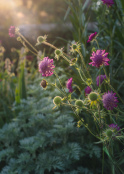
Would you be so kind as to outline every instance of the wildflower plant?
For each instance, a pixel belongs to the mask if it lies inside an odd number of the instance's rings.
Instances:
[[[61,109],[62,106],[68,107],[72,110],[75,115],[77,119],[77,128],[82,126],[86,128],[96,139],[97,137],[98,143],[103,143],[103,154],[105,151],[109,159],[114,158],[114,144],[115,139],[118,140],[123,141],[124,136],[123,133],[123,128],[120,128],[119,121],[120,119],[119,114],[124,112],[120,110],[119,105],[120,103],[124,104],[124,103],[117,91],[111,84],[109,75],[106,71],[106,66],[108,66],[112,63],[109,57],[109,52],[103,48],[99,49],[99,43],[97,42],[97,47],[90,50],[97,50],[90,53],[93,55],[89,59],[89,61],[86,65],[83,53],[82,55],[81,43],[75,42],[70,46],[70,55],[66,54],[63,50],[56,47],[50,43],[46,41],[46,35],[44,39],[43,36],[38,37],[36,47],[39,43],[49,46],[54,49],[55,58],[60,59],[60,57],[67,61],[68,65],[74,69],[75,69],[76,76],[81,85],[76,84],[75,77],[74,79],[73,75],[67,77],[67,81],[63,83],[60,76],[56,72],[57,67],[54,64],[52,59],[48,57],[44,57],[39,63],[39,71],[44,78],[41,82],[41,85],[44,89],[47,86],[51,85],[60,91],[61,96],[54,96],[53,102],[56,109],[56,106]],[[20,37],[20,41],[27,49],[27,45],[29,45],[33,54],[36,55],[38,54],[38,50],[29,43],[22,34],[18,31],[15,33]],[[92,43],[97,41],[98,36],[95,38],[98,32],[94,32],[96,33],[90,35],[88,42],[92,41]],[[121,168],[117,165],[115,161],[111,164],[112,170],[112,174],[115,174],[115,166],[121,172]],[[52,76],[50,75],[54,75],[56,79],[53,83],[49,83],[48,76]],[[113,4],[112,0],[102,1],[109,6]],[[90,121],[91,117],[93,120],[93,129],[90,125]],[[84,113],[88,113],[89,119],[84,116]],[[76,88],[80,90],[80,94],[76,93]],[[73,59],[75,59],[74,54],[76,54],[76,61],[72,62]],[[97,74],[92,73],[93,68]],[[89,70],[92,64],[92,71]],[[104,167],[103,165],[102,172],[103,174]],[[59,84],[55,82],[58,80]],[[89,62],[91,58],[92,62]],[[82,89],[82,85],[85,87]],[[118,117],[115,115],[118,114]],[[120,142],[115,142],[116,143]]]

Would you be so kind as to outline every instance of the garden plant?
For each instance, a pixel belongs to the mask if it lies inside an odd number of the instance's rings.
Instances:
[[[92,2],[79,0],[75,3],[75,0],[67,0],[68,8],[65,15],[65,21],[68,15],[73,26],[72,35],[73,33],[73,41],[68,42],[69,50],[65,47],[59,48],[55,46],[47,41],[48,35],[38,36],[35,47],[22,35],[18,27],[12,26],[9,29],[9,37],[17,37],[17,41],[21,42],[23,46],[22,58],[18,64],[17,74],[19,74],[19,79],[13,82],[11,72],[7,73],[15,91],[15,101],[11,98],[11,118],[5,122],[0,130],[0,150],[1,170],[0,174],[44,174],[79,174],[109,174],[124,174],[124,147],[124,135],[123,131],[124,123],[124,94],[123,90],[124,62],[124,47],[123,43],[124,33],[124,2],[121,0],[101,0]],[[87,31],[88,22],[90,21],[86,13],[86,9],[91,10],[97,20],[97,26],[94,31]],[[41,53],[38,49],[43,45],[48,46],[54,50],[52,54],[48,57],[46,53]],[[36,58],[37,64],[28,62],[33,60],[32,56],[26,56],[28,51]],[[1,74],[7,72],[1,69]],[[4,105],[0,106],[3,111]],[[12,98],[10,91],[8,95]],[[88,3],[90,7],[87,8]]]

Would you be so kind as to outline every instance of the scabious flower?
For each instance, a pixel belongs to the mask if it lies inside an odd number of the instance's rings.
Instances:
[[[87,43],[92,41],[97,34],[97,32],[93,33],[90,35],[88,40]]]
[[[112,0],[103,0],[101,1],[109,7],[113,5],[114,3],[114,1]]]
[[[42,76],[51,76],[52,75],[54,70],[52,69],[55,68],[54,64],[53,63],[53,59],[47,58],[49,57],[44,57],[42,61],[40,61],[39,66],[39,72],[42,73]]]
[[[91,65],[92,63],[92,66],[96,66],[98,68],[103,65],[107,66],[108,64],[109,66],[108,61],[109,61],[111,60],[107,58],[108,53],[105,53],[105,50],[97,50],[95,54],[95,52],[92,53],[92,57],[89,58],[93,61],[92,62],[88,64]]]
[[[109,92],[109,90],[107,94],[106,92],[102,97],[103,105],[107,110],[111,110],[116,107],[117,107],[117,103],[118,103],[117,97],[115,97],[116,93],[111,92],[113,91]]]
[[[100,83],[100,86],[104,80],[105,78],[106,80],[106,75],[99,75],[101,76],[97,76],[96,81],[98,87]]]
[[[41,87],[45,89],[46,89],[47,85],[48,85],[47,81],[43,79],[40,84]]]
[[[120,132],[120,128],[117,124],[113,124],[113,123],[109,125],[108,126],[108,127],[103,133],[104,136],[108,138],[108,141],[110,138],[113,139],[117,136],[122,134]]]
[[[85,93],[86,97],[88,93],[89,94],[92,90],[88,85],[85,89]]]
[[[72,78],[68,79],[68,80],[66,84],[66,87],[70,90],[68,91],[72,93],[73,92],[72,85]]]
[[[9,36],[11,37],[15,37],[15,26],[11,26],[9,29]]]
[[[120,129],[120,128],[117,124],[113,124],[113,123],[108,126],[111,128],[116,130],[114,131],[119,131]]]

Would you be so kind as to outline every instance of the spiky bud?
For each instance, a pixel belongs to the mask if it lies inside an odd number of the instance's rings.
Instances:
[[[81,107],[84,105],[82,100],[76,100],[75,103],[76,106]]]
[[[60,106],[62,102],[62,98],[60,96],[56,96],[53,100],[53,103],[58,106]]]
[[[109,130],[106,130],[106,135],[109,137],[111,137],[113,133],[111,129],[107,129]]]

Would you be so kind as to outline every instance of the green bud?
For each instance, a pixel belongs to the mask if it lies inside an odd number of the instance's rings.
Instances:
[[[82,100],[76,100],[75,103],[76,106],[81,107],[84,105]]]
[[[78,47],[77,46],[76,44],[73,44],[72,47],[74,50]]]
[[[61,52],[58,48],[56,51],[55,49],[55,54],[60,55]]]
[[[37,38],[37,42],[40,43],[45,42],[47,37],[47,35],[43,35],[45,36],[40,36]]]
[[[21,37],[17,37],[17,41],[22,41]]]
[[[42,43],[43,41],[43,36],[39,36],[37,39],[37,43],[38,42]]]
[[[106,135],[109,137],[111,137],[113,133],[111,129],[109,129],[106,131]]]
[[[56,96],[53,100],[53,102],[54,104],[59,106],[62,102],[62,98],[60,96]]]
[[[96,48],[94,46],[92,49],[92,52],[96,52]]]
[[[97,93],[93,92],[92,91],[89,95],[89,99],[92,101],[93,101],[97,100],[98,96]]]

